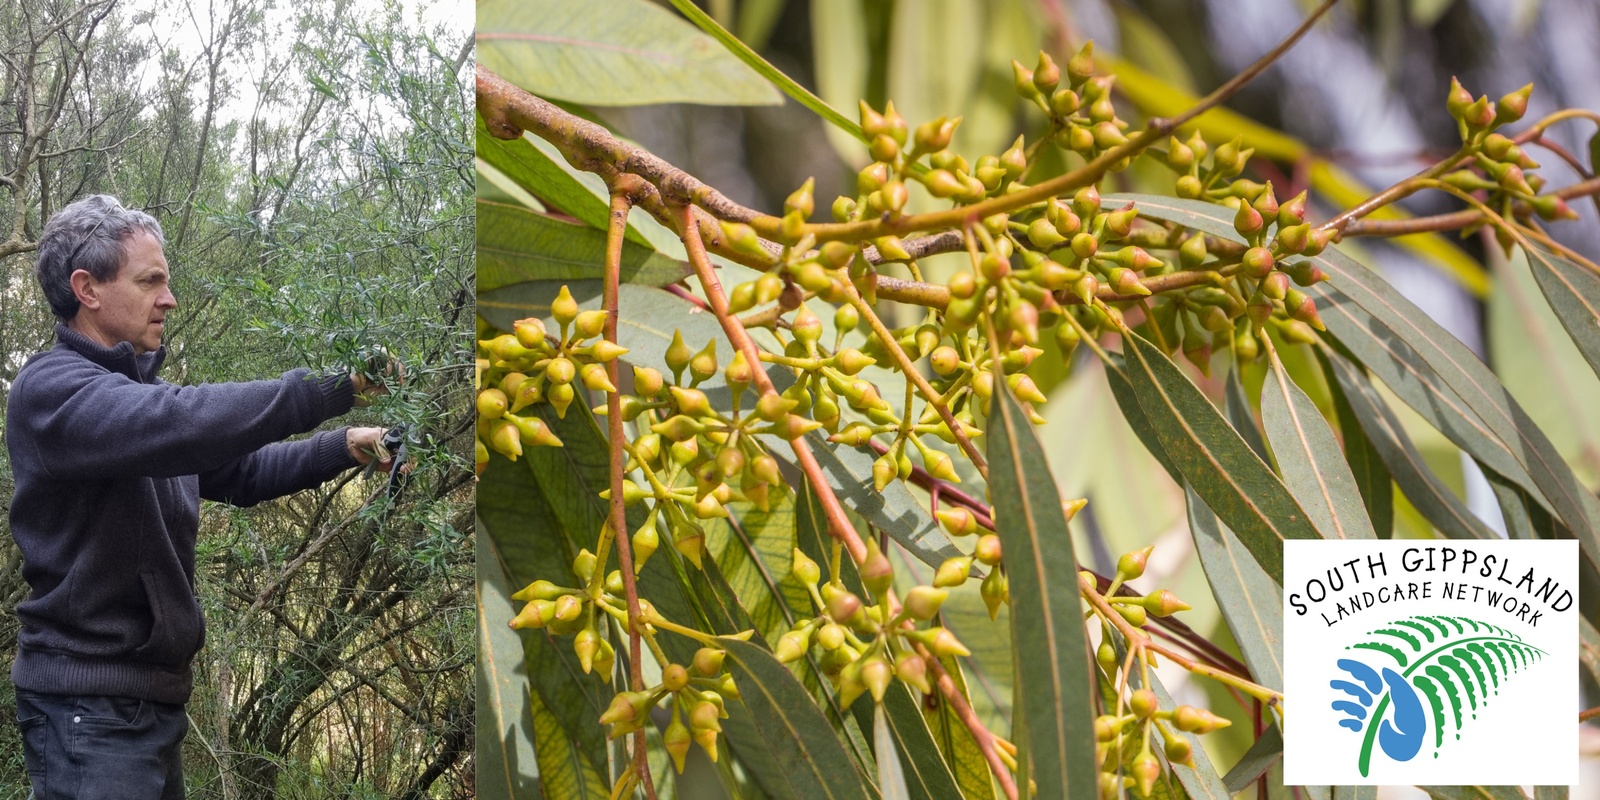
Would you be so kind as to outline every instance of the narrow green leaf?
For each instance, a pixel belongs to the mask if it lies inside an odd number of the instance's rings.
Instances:
[[[1275,725],[1267,727],[1235,765],[1223,778],[1223,782],[1230,795],[1239,793],[1262,776],[1275,764],[1281,760],[1283,753],[1283,740],[1279,730]]]
[[[1565,786],[1536,786],[1534,789],[1534,800],[1567,800],[1569,795],[1569,787]]]
[[[1510,479],[1524,485],[1536,499],[1542,497],[1581,539],[1584,551],[1591,562],[1600,559],[1600,500],[1586,490],[1562,459],[1546,435],[1537,428],[1491,372],[1471,351],[1374,273],[1334,247],[1310,260],[1330,276],[1330,281],[1310,288],[1328,330],[1405,401],[1464,449]],[[1231,225],[1231,215],[1221,206],[1154,196],[1116,196],[1137,201],[1142,215],[1181,223],[1235,241],[1241,241]]]
[[[529,281],[603,279],[607,236],[604,230],[566,221],[522,207],[478,199],[477,204],[477,229],[476,246],[478,290],[485,291]],[[620,275],[622,282],[657,286],[664,286],[682,279],[692,271],[687,264],[661,255],[641,245],[623,241]]]
[[[732,672],[745,706],[749,708],[756,731],[773,756],[796,797],[806,800],[814,798],[833,800],[859,799],[870,800],[871,795],[857,771],[837,768],[848,756],[820,708],[789,670],[758,645],[724,637],[722,644],[727,650],[726,662]]]
[[[553,146],[528,131],[515,140],[505,140],[489,135],[483,117],[478,114],[475,147],[477,157],[538,199],[548,207],[579,220],[592,227],[604,230],[608,227],[609,203],[603,181],[591,173],[576,172],[557,155],[552,155]],[[641,245],[648,243],[631,225],[627,238]]]
[[[886,713],[882,705],[874,704],[871,711],[874,750],[880,757],[877,763],[877,772],[875,784],[884,800],[911,800],[912,791],[907,784],[906,776],[899,759],[889,757],[897,748],[896,742],[890,729]]]
[[[1225,382],[1225,410],[1227,418],[1241,437],[1264,463],[1269,463],[1269,454],[1261,432],[1255,421],[1252,411],[1252,406],[1239,376],[1239,368],[1230,369]]]
[[[1269,688],[1281,691],[1283,686],[1282,619],[1282,590],[1263,570],[1237,537],[1201,500],[1191,487],[1185,485],[1190,528],[1202,566],[1223,616],[1255,681]]]
[[[1031,423],[1009,391],[997,391],[993,400],[989,431],[990,490],[999,515],[996,523],[1006,557],[1007,574],[1011,584],[1013,640],[1032,644],[1014,648],[1023,701],[1015,710],[1024,726],[1039,797],[1093,797],[1097,791],[1092,726],[1093,711],[1088,653],[1077,586],[1077,564],[1058,492]]]
[[[688,103],[715,105],[771,105],[781,103],[781,97],[763,78],[699,31],[659,6],[644,0],[599,0],[585,4],[555,0],[483,0],[476,5],[476,34],[478,62],[521,88],[541,96],[600,106]]]
[[[1377,800],[1377,786],[1336,786],[1331,788],[1330,796],[1332,800]]]
[[[950,766],[942,755],[923,715],[918,697],[902,682],[896,680],[891,682],[879,711],[887,725],[896,750],[903,780],[910,797],[919,800],[943,800],[960,797],[961,792]],[[889,756],[880,748],[876,751],[880,766]]]
[[[864,138],[860,126],[839,112],[764,59],[747,45],[734,36],[698,7],[688,0],[672,0],[672,4],[692,22],[725,46],[728,52],[740,60],[757,74],[774,84],[786,94],[825,120],[859,138]]]
[[[1129,425],[1145,448],[1162,466],[1175,483],[1183,483],[1183,477],[1167,453],[1149,418],[1140,404],[1133,387],[1128,378],[1126,361],[1120,354],[1108,353],[1109,359],[1105,372],[1108,384],[1117,403]],[[1260,453],[1265,458],[1264,448]]]
[[[1394,517],[1392,476],[1382,457],[1360,423],[1342,387],[1327,362],[1327,357],[1320,349],[1315,352],[1323,370],[1333,403],[1343,442],[1344,454],[1360,493],[1362,501],[1378,538],[1387,539],[1392,537]]]
[[[1507,533],[1510,538],[1526,539],[1541,538],[1573,538],[1566,527],[1548,513],[1544,507],[1533,501],[1523,489],[1479,463],[1479,465],[1495,494],[1501,510]]]
[[[535,694],[530,701],[541,791],[548,797],[576,800],[602,800],[610,796],[606,783],[596,766],[577,749],[567,735],[563,725],[544,700]],[[511,795],[519,800],[522,795]]]
[[[477,786],[481,797],[494,800],[540,796],[534,741],[534,721],[522,644],[516,632],[506,627],[514,612],[505,573],[482,523],[476,527],[478,631],[476,756]]]
[[[1397,419],[1367,379],[1352,365],[1336,353],[1324,351],[1324,368],[1330,371],[1330,383],[1338,386],[1364,434],[1385,464],[1403,493],[1429,522],[1449,538],[1497,538],[1496,534],[1477,518],[1433,472],[1416,450]]]
[[[1131,332],[1125,336],[1128,377],[1166,452],[1188,482],[1225,524],[1232,528],[1269,577],[1281,582],[1283,541],[1287,538],[1319,538],[1308,517],[1285,486],[1257,456],[1203,394],[1157,347]]]
[[[1600,277],[1567,259],[1535,245],[1525,249],[1533,275],[1555,314],[1591,368],[1600,374]]]
[[[494,546],[488,556],[498,557],[513,591],[539,578],[565,586],[577,585],[568,565],[576,551],[570,545],[567,517],[550,505],[543,489],[561,490],[561,484],[547,488],[524,463],[514,463],[494,454],[477,487],[477,518]],[[597,721],[615,693],[596,674],[584,675],[572,650],[570,637],[554,637],[542,629],[519,634],[531,688],[563,731],[562,736],[596,769],[606,764],[606,738]]]
[[[1529,800],[1528,796],[1518,786],[1418,786],[1435,800]]]
[[[1266,431],[1285,483],[1325,539],[1371,539],[1376,537],[1361,501],[1353,476],[1327,423],[1309,397],[1292,381],[1275,353],[1271,353],[1269,372],[1262,391],[1262,413]]]

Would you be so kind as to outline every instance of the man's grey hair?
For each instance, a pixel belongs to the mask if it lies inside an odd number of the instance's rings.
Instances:
[[[45,225],[38,249],[36,276],[55,316],[64,323],[73,319],[80,308],[70,283],[70,276],[78,269],[86,270],[98,282],[114,281],[126,257],[126,240],[137,232],[148,233],[164,246],[164,234],[158,220],[143,211],[124,207],[117,198],[107,195],[92,195],[69,204],[51,217]]]

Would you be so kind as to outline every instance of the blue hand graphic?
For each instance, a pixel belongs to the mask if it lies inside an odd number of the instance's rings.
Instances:
[[[1335,664],[1362,685],[1343,680],[1330,681],[1330,687],[1352,696],[1356,702],[1343,699],[1334,701],[1331,707],[1348,715],[1337,724],[1358,733],[1364,729],[1369,707],[1386,682],[1394,709],[1392,717],[1383,720],[1378,739],[1383,751],[1396,761],[1409,761],[1419,752],[1426,730],[1426,721],[1420,700],[1412,686],[1399,674],[1388,668],[1383,669],[1382,678],[1365,663],[1349,659],[1340,659]]]

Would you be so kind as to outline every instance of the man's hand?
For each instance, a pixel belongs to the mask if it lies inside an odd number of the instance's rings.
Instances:
[[[351,372],[351,379],[355,397],[354,404],[357,408],[370,406],[378,396],[389,394],[389,384],[399,385],[404,382],[405,374],[404,364],[382,347],[374,347],[367,356],[364,370]]]
[[[392,468],[393,455],[381,446],[381,441],[387,429],[379,427],[355,427],[347,429],[346,438],[347,452],[362,466],[366,466],[376,461],[377,468],[386,472]]]

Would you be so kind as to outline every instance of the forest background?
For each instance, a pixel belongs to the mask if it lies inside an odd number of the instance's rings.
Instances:
[[[179,384],[260,379],[297,367],[334,370],[358,363],[357,349],[382,344],[408,364],[405,386],[338,423],[410,426],[414,472],[396,501],[386,499],[382,480],[353,472],[317,490],[247,510],[205,503],[197,556],[199,593],[208,624],[207,644],[198,656],[185,761],[190,798],[472,797],[473,704],[472,473],[465,459],[471,426],[467,364],[474,271],[470,107],[471,15],[453,3],[144,0],[24,0],[0,5],[0,401],[27,355],[51,346],[53,323],[33,278],[33,258],[43,221],[69,201],[107,192],[161,220],[179,306],[168,329],[165,380]],[[8,671],[18,632],[14,606],[27,595],[15,543],[0,534],[0,670]],[[16,725],[0,722],[0,799],[29,796]],[[15,717],[10,680],[0,680],[0,716]],[[10,467],[0,458],[0,504],[11,497]]]

